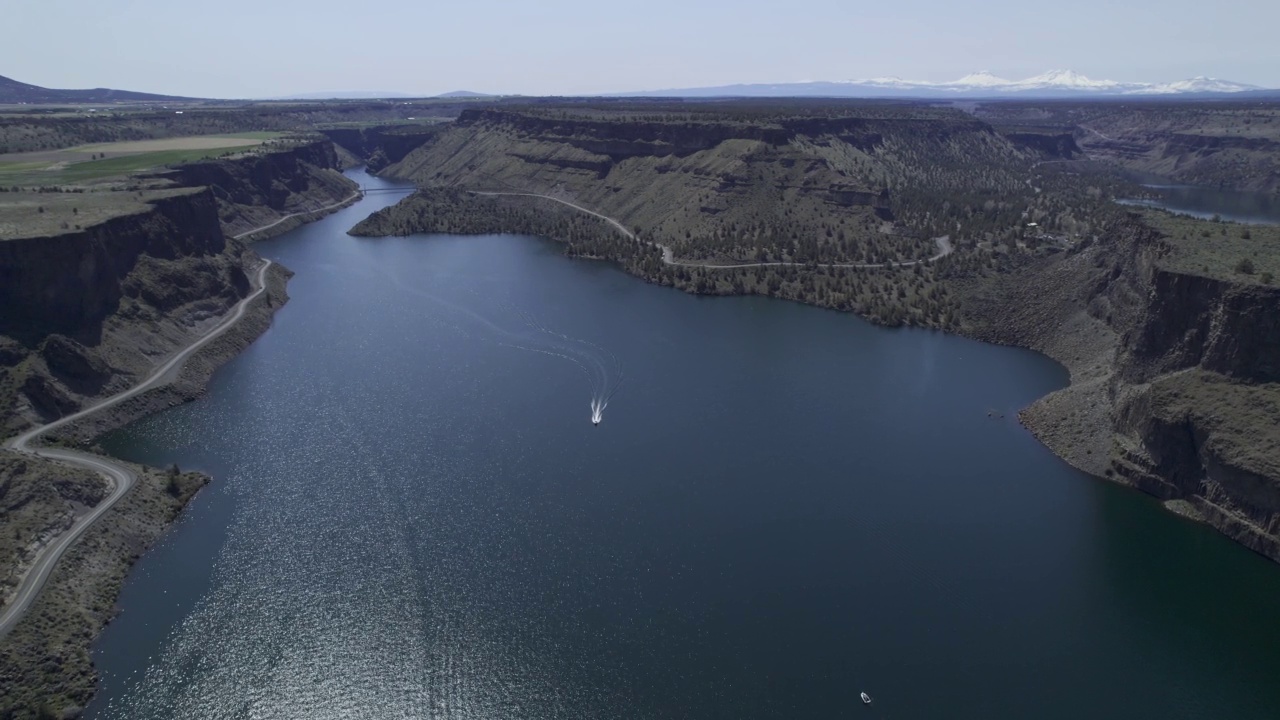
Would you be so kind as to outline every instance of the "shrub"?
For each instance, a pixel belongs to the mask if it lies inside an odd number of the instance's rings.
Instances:
[[[1254,273],[1255,269],[1254,265],[1250,259],[1246,258],[1240,261],[1235,267],[1235,271],[1241,274],[1250,275]]]

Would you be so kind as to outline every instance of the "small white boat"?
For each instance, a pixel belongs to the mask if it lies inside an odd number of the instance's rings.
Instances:
[[[868,705],[872,703],[872,699],[866,692],[860,692],[860,696],[863,703]]]

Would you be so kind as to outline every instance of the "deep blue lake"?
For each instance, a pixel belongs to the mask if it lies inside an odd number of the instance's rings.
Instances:
[[[108,439],[113,452],[134,460],[206,471],[215,479],[158,547],[137,563],[95,653],[104,685],[88,715],[97,718],[1040,718],[1276,718],[1280,698],[1280,569],[1209,530],[1174,516],[1143,495],[1087,477],[1066,466],[1017,424],[1016,411],[1068,381],[1064,369],[1040,355],[926,331],[882,329],[849,315],[763,298],[704,298],[646,284],[604,263],[566,259],[551,241],[509,236],[354,239],[344,231],[395,196],[372,194],[354,207],[255,247],[297,272],[271,330],[214,377],[208,397],[136,423]],[[588,419],[593,384],[620,383],[597,428]]]

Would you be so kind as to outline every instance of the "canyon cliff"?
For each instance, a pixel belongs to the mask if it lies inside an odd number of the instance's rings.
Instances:
[[[1155,495],[1174,511],[1209,524],[1248,547],[1280,563],[1280,351],[1280,291],[1250,275],[1218,276],[1192,271],[1179,261],[1180,243],[1150,225],[1137,213],[1123,219],[1098,239],[1063,255],[1043,258],[1000,277],[959,281],[956,293],[966,320],[966,333],[987,341],[1031,347],[1053,357],[1071,370],[1071,385],[1038,401],[1022,413],[1023,422],[1052,449],[1078,468]]]
[[[0,240],[0,367],[4,372],[0,395],[0,421],[7,435],[33,423],[46,422],[76,409],[92,398],[108,395],[132,385],[160,360],[207,328],[250,291],[249,275],[261,261],[236,235],[277,222],[261,235],[283,232],[313,213],[355,196],[356,186],[336,171],[337,157],[329,141],[317,141],[267,154],[189,164],[145,179],[157,190],[119,191],[120,214],[89,226]],[[49,215],[58,211],[57,202],[77,197],[50,195]]]

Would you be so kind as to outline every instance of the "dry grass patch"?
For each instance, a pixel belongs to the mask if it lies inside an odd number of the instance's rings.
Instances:
[[[109,158],[146,153],[179,150],[208,150],[255,146],[279,136],[280,133],[245,133],[232,135],[196,136],[93,144],[55,150],[32,152],[0,154],[0,164],[22,163],[54,164],[64,162],[72,163],[90,160],[91,156],[100,155]]]
[[[82,146],[61,151],[67,153],[104,153],[109,157],[128,154],[176,150],[203,150],[255,146],[263,143],[269,137],[233,136],[197,136],[187,137],[121,142]]]
[[[160,190],[71,192],[61,193],[27,192],[0,192],[0,241],[34,237],[47,237],[76,231],[96,225],[113,218],[150,211],[149,201],[202,191],[202,189],[178,188]]]
[[[1280,226],[1256,225],[1205,220],[1158,210],[1146,210],[1142,212],[1144,222],[1164,234],[1173,247],[1173,252],[1160,262],[1169,269],[1185,273],[1230,280],[1236,282],[1247,282],[1275,285],[1280,277]]]

